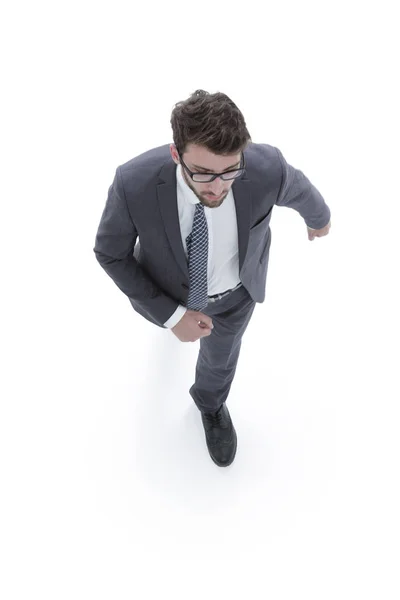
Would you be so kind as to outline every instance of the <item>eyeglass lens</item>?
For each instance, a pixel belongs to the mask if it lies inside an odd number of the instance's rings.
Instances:
[[[199,182],[208,182],[212,180],[212,175],[206,174],[196,173],[198,174],[193,174],[193,180]],[[243,169],[238,169],[240,170],[230,172],[225,174],[222,174],[221,177],[224,180],[229,180],[237,177],[240,176],[243,171]]]

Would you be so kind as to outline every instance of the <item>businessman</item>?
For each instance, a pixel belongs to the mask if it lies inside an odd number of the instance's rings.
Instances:
[[[171,116],[173,143],[150,149],[117,167],[99,225],[93,250],[99,263],[127,297],[136,312],[155,325],[169,329],[182,342],[200,341],[194,381],[189,392],[200,412],[208,451],[215,464],[224,468],[234,462],[237,446],[237,436],[226,403],[236,370],[243,336],[257,303],[264,302],[271,236],[270,222],[274,205],[296,209],[304,220],[309,240],[327,235],[331,225],[331,213],[321,194],[301,171],[288,164],[279,149],[268,144],[252,142],[242,113],[228,95],[197,90],[187,99],[174,105]]]

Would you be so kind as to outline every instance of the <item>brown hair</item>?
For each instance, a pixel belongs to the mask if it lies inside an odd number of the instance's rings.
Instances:
[[[251,140],[243,115],[239,109],[226,94],[219,92],[212,94],[203,90],[196,90],[187,100],[176,103],[172,112],[170,120],[173,132],[173,141],[179,153],[183,154],[186,150],[189,143],[202,145],[215,154],[226,155],[234,154],[243,151]]]

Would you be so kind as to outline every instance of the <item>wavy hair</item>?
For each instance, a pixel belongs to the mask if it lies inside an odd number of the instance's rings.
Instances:
[[[183,154],[187,149],[187,145],[191,143],[203,146],[215,154],[224,155],[230,155],[243,151],[251,141],[243,115],[237,106],[225,93],[217,92],[212,94],[199,88],[188,99],[176,103],[172,111],[170,123],[172,127],[174,143],[179,153]]]

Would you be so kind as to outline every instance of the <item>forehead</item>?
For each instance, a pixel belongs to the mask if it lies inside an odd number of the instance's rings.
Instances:
[[[216,155],[203,146],[193,144],[189,144],[184,155],[184,160],[192,166],[196,165],[216,172],[224,170],[240,161],[241,157],[240,152],[238,153],[227,155]]]

